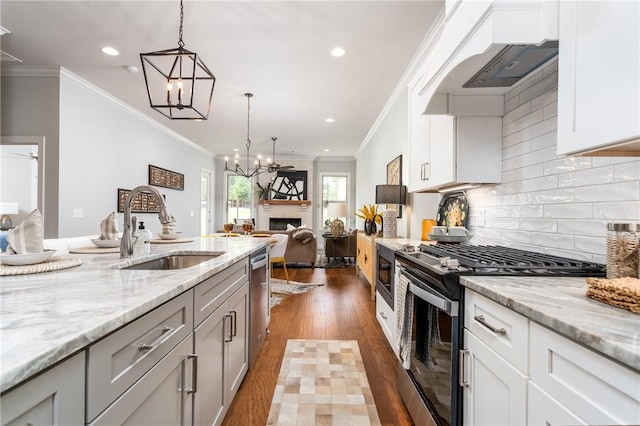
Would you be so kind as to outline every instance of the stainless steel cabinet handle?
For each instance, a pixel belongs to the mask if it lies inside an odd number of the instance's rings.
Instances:
[[[146,343],[140,343],[138,346],[138,350],[140,351],[144,351],[153,349],[154,347],[154,345],[144,344]]]
[[[237,312],[235,311],[231,311],[232,319],[231,327],[232,329],[232,334],[231,332],[232,337],[238,336],[237,335]]]
[[[193,379],[192,377],[193,388],[187,388],[186,387],[185,392],[191,394],[195,394],[197,391],[198,368],[198,367],[198,354],[192,353],[188,354],[186,358],[193,359]]]
[[[379,313],[381,317],[385,320],[387,320],[387,318],[384,312],[381,312]]]
[[[502,328],[498,329],[489,324],[485,321],[485,317],[482,315],[476,315],[478,316],[474,316],[474,319],[487,328],[493,332],[500,335],[506,335],[506,329]]]
[[[227,335],[227,319],[228,317],[231,322],[232,318],[231,314],[226,314],[223,319],[223,329],[225,333],[224,341],[226,342],[230,342],[234,339],[233,338],[231,334],[231,328],[229,325],[229,332]]]
[[[166,333],[172,330],[172,328],[168,326],[163,326],[162,330],[161,331],[162,334]]]
[[[459,349],[459,386],[464,387],[468,387],[470,386],[470,382],[466,380],[465,379],[465,355],[469,354],[469,351],[465,349],[461,349],[460,351]]]

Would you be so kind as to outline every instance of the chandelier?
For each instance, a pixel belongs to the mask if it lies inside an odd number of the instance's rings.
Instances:
[[[228,166],[228,157],[225,157],[225,171],[231,171],[238,175],[250,178],[259,174],[267,171],[267,167],[263,167],[261,164],[261,154],[257,155],[254,161],[254,166],[252,170],[250,167],[250,148],[251,144],[250,135],[250,100],[254,95],[251,93],[245,93],[244,96],[247,97],[247,128],[246,151],[246,168],[244,169],[239,165],[240,161],[239,154],[236,153],[235,158],[235,166],[232,170]]]
[[[215,77],[197,54],[184,48],[183,35],[183,4],[180,0],[180,18],[178,48],[140,54],[145,81],[151,107],[170,119],[181,120],[206,120],[209,113],[215,81]]]

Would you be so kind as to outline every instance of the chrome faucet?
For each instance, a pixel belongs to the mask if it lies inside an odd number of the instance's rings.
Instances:
[[[131,219],[131,201],[139,192],[150,192],[154,194],[158,200],[160,204],[159,220],[163,224],[171,222],[171,215],[166,205],[163,197],[156,188],[146,185],[142,185],[131,190],[124,204],[124,229],[121,241],[120,252],[120,259],[130,258],[133,254],[133,233],[135,232],[136,222],[136,218]]]

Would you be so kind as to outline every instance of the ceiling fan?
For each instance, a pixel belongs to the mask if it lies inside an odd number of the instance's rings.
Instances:
[[[295,167],[290,165],[284,166],[281,165],[275,162],[275,143],[277,139],[277,137],[271,137],[273,144],[273,152],[272,161],[268,162],[267,169],[269,173],[275,172],[279,170],[292,169],[296,168]]]

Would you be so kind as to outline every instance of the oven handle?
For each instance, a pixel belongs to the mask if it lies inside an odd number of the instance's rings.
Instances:
[[[426,291],[415,284],[414,281],[421,281],[404,268],[399,266],[400,273],[406,277],[410,281],[409,286],[409,291],[421,299],[438,308],[452,317],[458,317],[458,302],[451,301],[433,290],[433,293]]]

